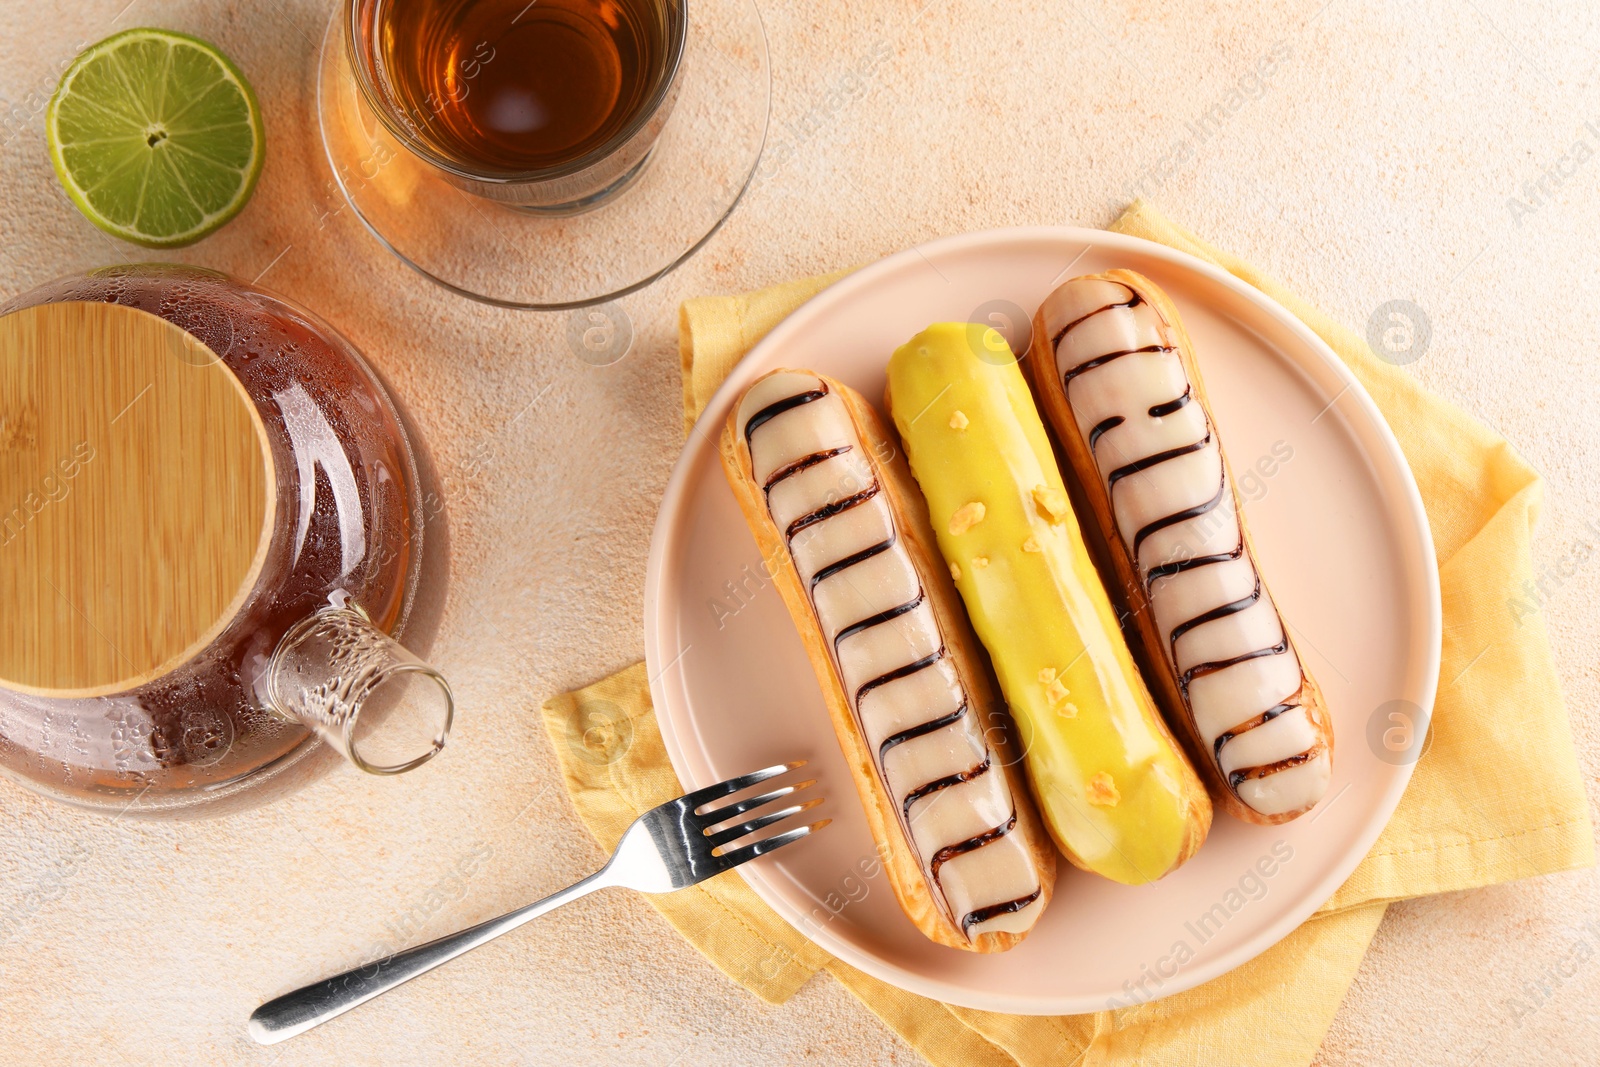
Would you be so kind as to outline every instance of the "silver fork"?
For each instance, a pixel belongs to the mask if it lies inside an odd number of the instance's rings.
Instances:
[[[506,915],[288,993],[259,1007],[251,1016],[247,1027],[253,1040],[267,1046],[300,1034],[564,904],[604,887],[622,887],[648,893],[662,893],[685,888],[798,840],[828,824],[828,818],[732,849],[732,843],[823,803],[821,796],[720,829],[721,825],[816,783],[814,779],[781,787],[701,813],[697,810],[803,765],[804,760],[769,767],[692,792],[643,814],[626,830],[611,859],[601,870],[568,888]]]

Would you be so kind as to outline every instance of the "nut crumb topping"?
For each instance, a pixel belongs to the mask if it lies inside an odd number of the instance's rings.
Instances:
[[[974,569],[981,569],[985,568],[989,565],[989,561],[987,557],[979,556],[973,558],[971,562]]]
[[[961,410],[957,409],[952,414],[949,420],[949,426],[953,429],[959,431],[963,431],[969,426],[970,422],[968,418]]]
[[[1086,791],[1088,802],[1092,805],[1102,807],[1114,807],[1120,802],[1120,795],[1110,774],[1102,771],[1096,773],[1090,778]]]
[[[1070,513],[1070,503],[1064,490],[1043,485],[1038,485],[1032,491],[1032,496],[1039,514],[1053,524],[1059,524]]]
[[[958,581],[960,579],[962,572],[958,563],[953,561],[949,563],[949,569],[952,580]]]
[[[951,517],[949,524],[949,531],[951,535],[958,536],[966,532],[985,518],[986,508],[982,502],[974,501],[966,504],[957,509]]]
[[[1035,537],[1031,535],[1023,541],[1021,548],[1025,553],[1041,553],[1042,549],[1038,541]]]

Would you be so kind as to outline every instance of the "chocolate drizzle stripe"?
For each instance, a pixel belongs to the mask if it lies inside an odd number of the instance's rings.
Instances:
[[[952,712],[913,726],[888,737],[881,742],[878,753],[878,763],[882,766],[889,751],[899,745],[934,732],[961,720],[967,713],[969,704],[964,696],[960,706]]]
[[[811,578],[809,588],[814,591],[819,583],[866,560],[891,549],[897,542],[897,534],[892,530],[889,538],[845,557],[818,570]]]
[[[792,409],[822,398],[830,394],[826,383],[819,381],[819,389],[804,392],[781,399],[759,410],[747,420],[745,428],[746,441],[748,445],[754,432],[772,419]]]
[[[1169,636],[1169,640],[1175,652],[1176,643],[1184,634],[1197,627],[1247,609],[1259,601],[1262,593],[1262,584],[1257,574],[1253,591],[1250,595],[1233,602],[1227,603],[1202,613],[1173,628]]]
[[[1052,350],[1058,349],[1061,341],[1068,332],[1088,319],[1107,311],[1119,308],[1134,308],[1143,302],[1143,296],[1136,290],[1124,283],[1112,283],[1120,285],[1129,292],[1130,296],[1128,300],[1104,305],[1068,323],[1057,332],[1052,339]]]
[[[923,603],[925,596],[919,588],[917,595],[911,600],[868,617],[842,629],[834,638],[834,645],[836,653],[841,642],[847,638],[911,612]]]
[[[1107,432],[1125,423],[1125,418],[1121,415],[1108,417],[1093,427],[1088,436],[1088,445],[1092,452],[1095,448],[1099,439]]]
[[[1128,355],[1161,352],[1172,352],[1176,350],[1171,346],[1153,344],[1137,348],[1114,351],[1087,361],[1065,372],[1063,380],[1064,388],[1070,397],[1070,386],[1077,377]]]
[[[1182,395],[1171,401],[1150,407],[1147,413],[1151,418],[1161,418],[1174,413],[1188,404],[1192,398],[1192,385],[1186,384]]]
[[[991,920],[1000,916],[1017,912],[1022,910],[1039,899],[1042,894],[1042,886],[1029,894],[1009,901],[980,908],[971,912],[961,920],[962,932],[971,940],[971,927]]]
[[[865,489],[841,500],[827,504],[820,508],[793,521],[785,531],[786,540],[791,542],[798,533],[809,527],[855,507],[875,497],[881,487],[875,482]]]
[[[1191,569],[1239,559],[1243,553],[1243,537],[1236,548],[1230,552],[1214,554],[1161,564],[1153,568],[1146,574],[1145,583],[1147,591],[1157,580],[1178,574]]]
[[[1236,791],[1239,785],[1247,780],[1263,778],[1292,768],[1308,762],[1323,754],[1326,750],[1326,745],[1319,741],[1310,748],[1300,753],[1272,763],[1233,771],[1228,776],[1229,786]]]
[[[982,761],[966,771],[958,772],[929,782],[911,791],[903,800],[902,809],[903,815],[909,820],[911,808],[916,801],[941,791],[947,788],[974,780],[989,771],[992,765],[991,759],[986,755]]]
[[[938,884],[939,869],[948,861],[981,848],[1009,834],[1016,827],[1017,815],[1014,808],[1009,819],[1003,824],[960,842],[941,848],[935,853],[930,862],[931,874],[936,884]]]
[[[862,698],[874,688],[913,674],[937,662],[945,656],[946,651],[942,646],[937,651],[888,672],[863,684],[856,693],[855,702],[858,712]]]
[[[1111,471],[1107,477],[1108,494],[1114,490],[1116,483],[1125,477],[1142,472],[1179,457],[1201,451],[1210,445],[1212,439],[1209,430],[1201,440],[1190,444],[1166,450],[1127,464]]]
[[[1180,679],[1180,688],[1187,700],[1189,684],[1196,678],[1205,676],[1257,658],[1283,654],[1288,648],[1286,639],[1276,645],[1251,651],[1225,660],[1208,662],[1197,665],[1184,672]]]
[[[1214,744],[1214,756],[1220,768],[1221,753],[1225,744],[1240,735],[1258,727],[1288,711],[1302,706],[1298,704],[1280,703],[1252,719],[1219,735]]]
[[[1148,524],[1139,530],[1134,537],[1132,555],[1136,565],[1142,543],[1151,535],[1161,530],[1192,518],[1208,513],[1220,504],[1227,490],[1226,480],[1224,476],[1215,496],[1205,503],[1167,515]]]
[[[854,446],[845,445],[812,453],[781,467],[770,475],[763,486],[764,492],[769,495],[775,485],[792,476],[834,457],[850,452]]]

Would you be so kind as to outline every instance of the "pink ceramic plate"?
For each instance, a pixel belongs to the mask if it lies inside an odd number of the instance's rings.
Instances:
[[[706,410],[675,469],[653,534],[645,606],[647,658],[658,721],[675,770],[690,789],[766,764],[800,758],[811,760],[835,824],[805,843],[740,869],[756,892],[809,939],[858,968],[914,993],[973,1008],[1029,1014],[1079,1013],[1132,1004],[1183,991],[1242,964],[1284,938],[1333,894],[1372,846],[1404,791],[1431,712],[1438,673],[1441,619],[1435,559],[1419,494],[1394,438],[1364,390],[1323,342],[1279,305],[1217,268],[1165,246],[1099,231],[1044,227],[992,231],[944,239],[887,258],[839,282],[788,317],[738,366]],[[982,956],[933,945],[902,915],[883,872],[803,648],[724,480],[714,442],[736,397],[757,376],[776,367],[808,368],[836,376],[875,400],[881,396],[889,352],[930,322],[1029,315],[1060,279],[1116,267],[1142,271],[1171,293],[1193,338],[1220,429],[1239,477],[1263,572],[1334,712],[1336,744],[1333,785],[1321,807],[1285,827],[1253,827],[1219,814],[1207,841],[1190,863],[1156,884],[1131,889],[1062,865],[1054,900],[1026,942],[1008,953]],[[776,957],[751,964],[770,972],[787,962]],[[1408,724],[1419,742],[1405,749]]]

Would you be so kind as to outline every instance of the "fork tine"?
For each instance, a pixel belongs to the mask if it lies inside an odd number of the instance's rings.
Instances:
[[[683,799],[691,808],[697,808],[711,801],[727,796],[776,776],[805,765],[806,761],[802,760],[767,767],[687,794]]]
[[[723,822],[760,807],[800,790],[805,789],[815,784],[817,779],[813,778],[796,784],[782,787],[759,795],[735,802],[697,816],[703,824],[708,826]]]
[[[736,826],[713,833],[707,830],[708,842],[714,849],[744,837],[768,826],[820,805],[825,798],[815,798],[800,804],[792,805],[775,812],[752,819]]]
[[[768,853],[807,836],[829,824],[832,819],[824,819],[810,825],[781,833],[766,839],[722,855],[719,870],[726,870]]]

